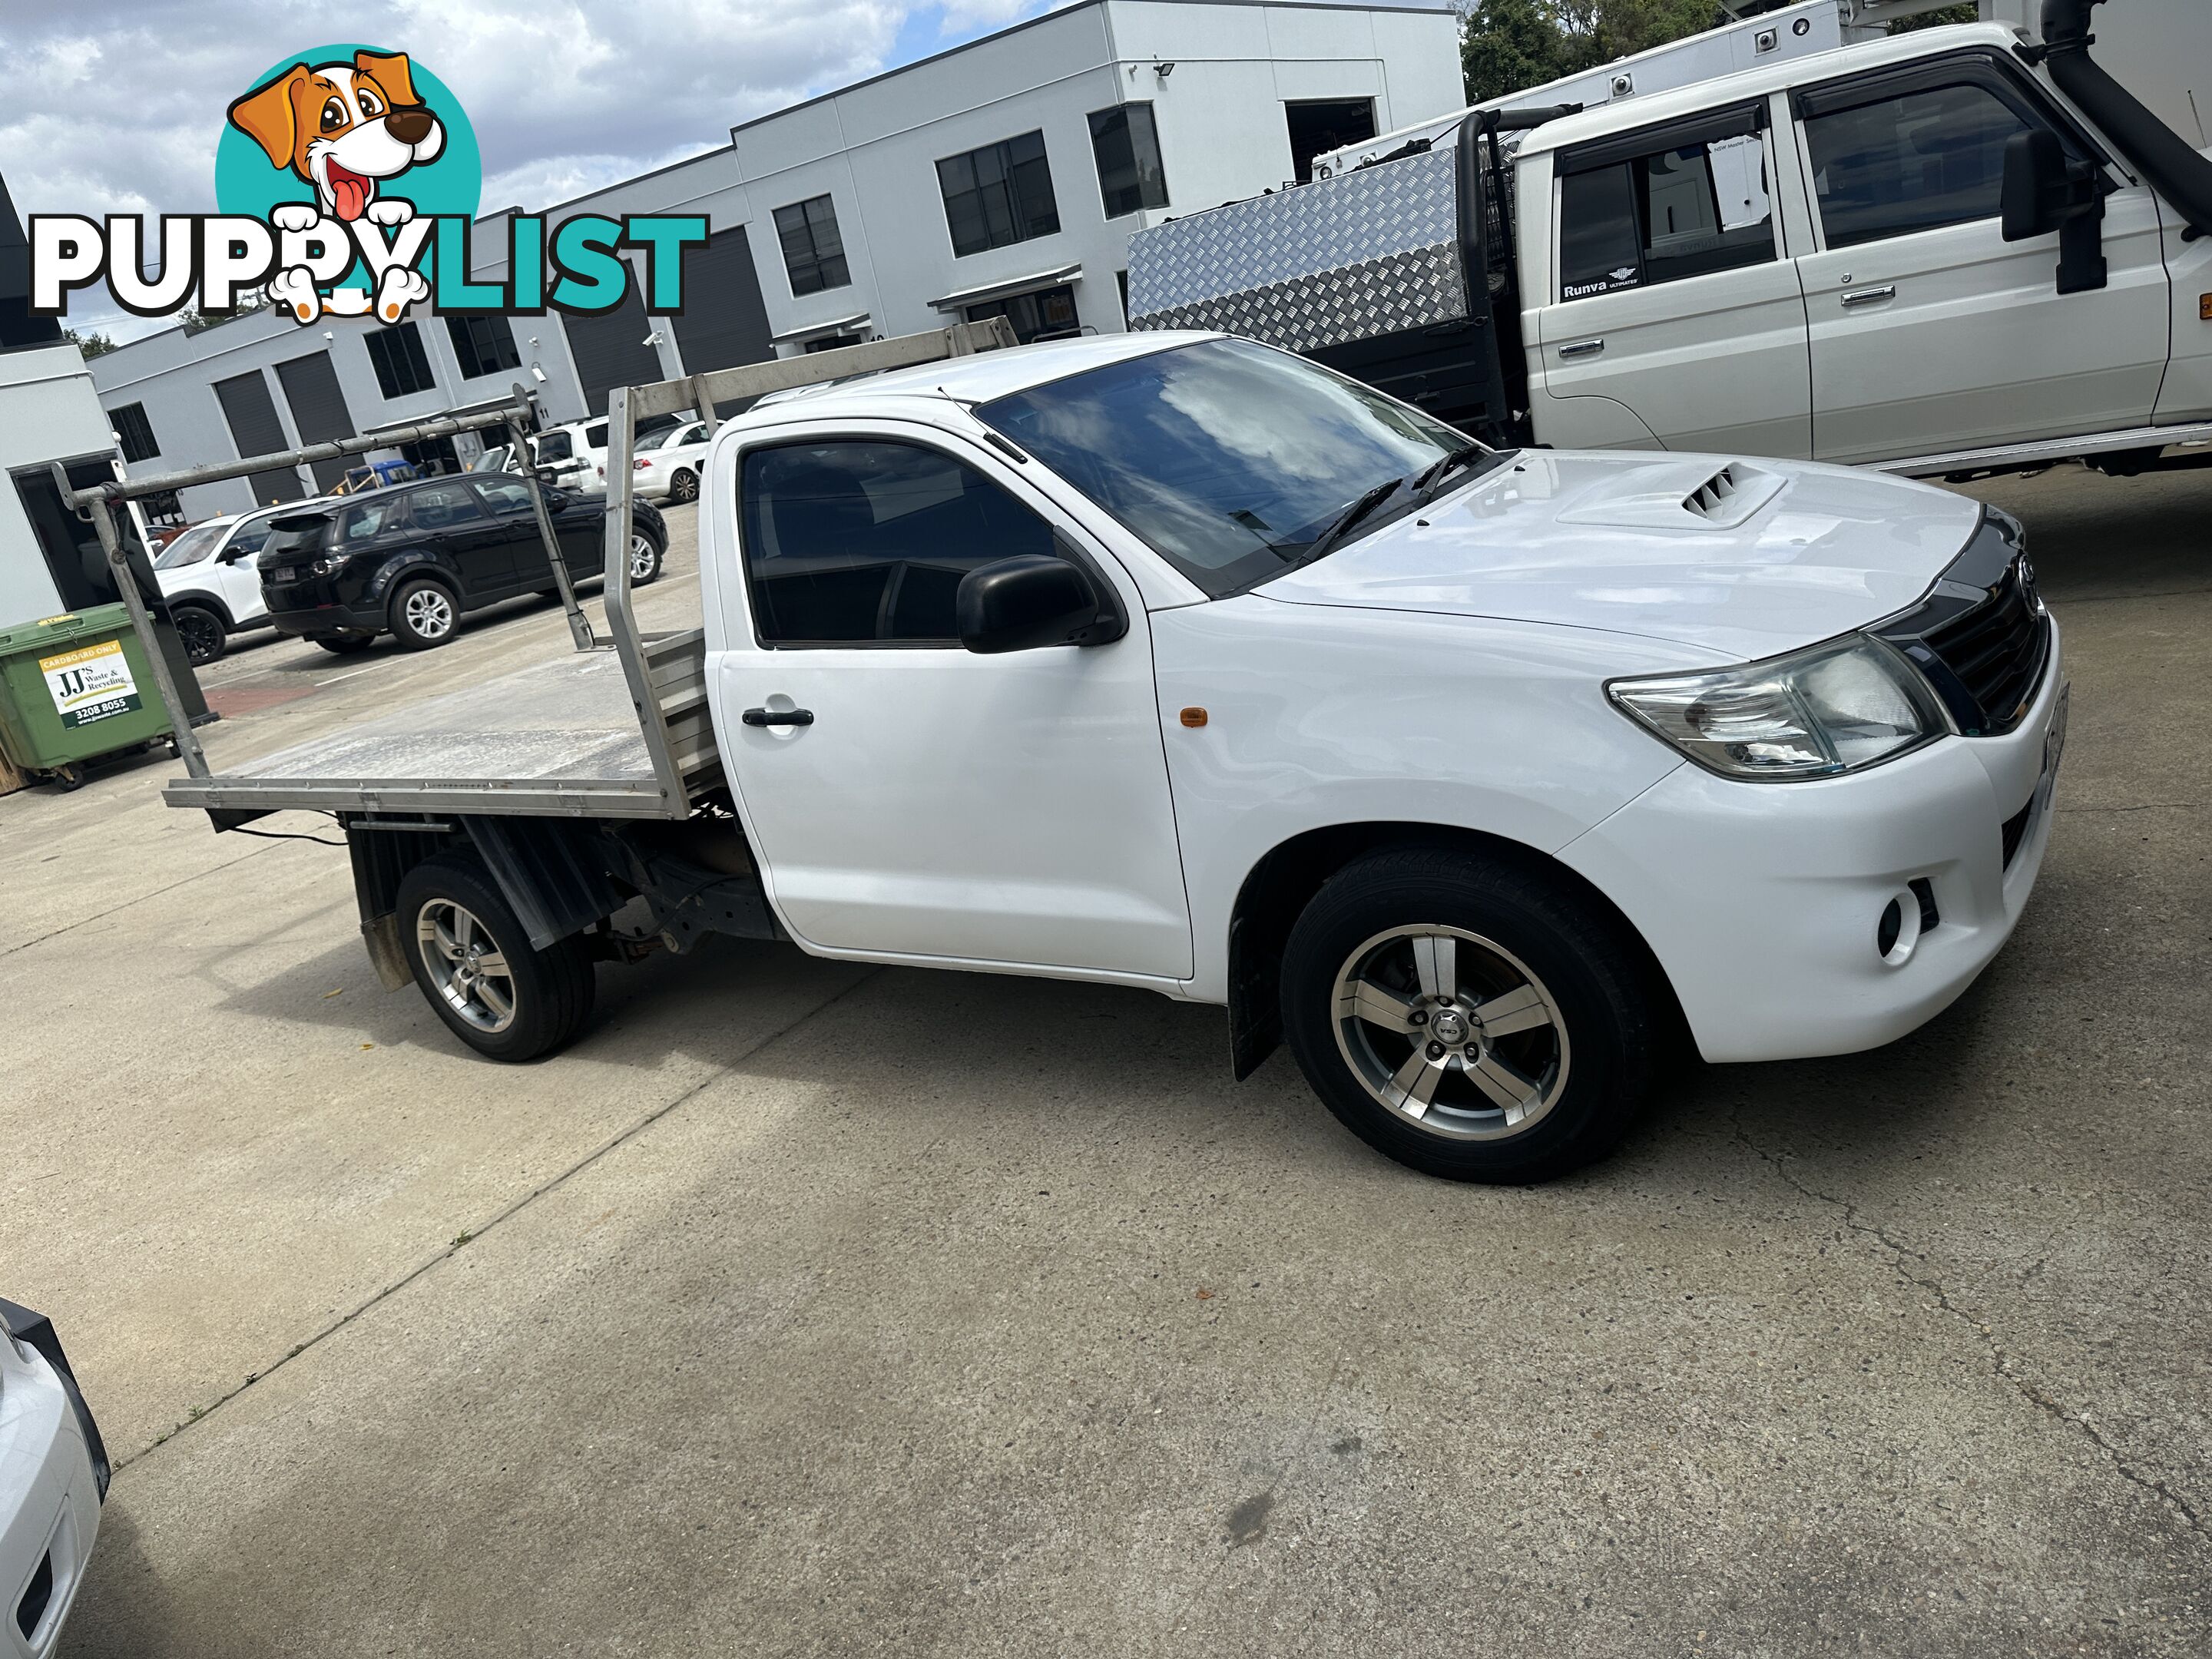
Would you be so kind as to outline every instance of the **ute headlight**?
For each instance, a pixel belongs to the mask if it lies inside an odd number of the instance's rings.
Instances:
[[[1607,694],[1621,710],[1707,769],[1735,779],[1781,781],[1837,775],[1892,759],[1944,733],[1948,728],[1938,705],[1917,672],[1890,647],[1865,635],[1854,635],[1782,657],[1708,672],[1617,680],[1607,684]]]

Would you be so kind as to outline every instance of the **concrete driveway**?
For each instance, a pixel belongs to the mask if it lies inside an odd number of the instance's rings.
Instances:
[[[2070,470],[1986,491],[2027,518],[2075,676],[2072,738],[2043,885],[2013,946],[1958,1006],[1912,1039],[1862,1057],[1687,1074],[1610,1162],[1541,1190],[1465,1189],[1411,1176],[1340,1131],[1280,1054],[1249,1084],[1230,1085],[1220,1015],[1121,990],[845,967],[737,943],[601,977],[601,1018],[571,1054],[519,1070],[467,1060],[413,994],[382,994],[359,947],[342,851],[222,836],[155,801],[161,765],[0,801],[0,1115],[9,1159],[0,1291],[54,1315],[121,1463],[70,1656],[684,1655],[2201,1655],[2212,1643],[2210,966],[2212,475],[2114,483]],[[508,666],[563,637],[557,612],[535,608],[426,656],[336,659],[290,643],[248,648],[212,672],[214,761],[300,738],[442,678]],[[678,513],[678,556],[653,607],[688,605],[690,514]]]

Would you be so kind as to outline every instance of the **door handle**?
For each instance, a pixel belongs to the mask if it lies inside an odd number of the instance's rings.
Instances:
[[[1877,303],[1893,299],[1897,291],[1894,283],[1845,293],[1841,296],[1841,304],[1846,308]]]
[[[1562,345],[1559,349],[1559,356],[1563,360],[1595,356],[1602,352],[1606,343],[1602,337]]]
[[[765,727],[778,726],[811,726],[816,717],[811,710],[798,708],[784,711],[773,711],[757,707],[744,710],[741,716],[742,722],[749,726]]]

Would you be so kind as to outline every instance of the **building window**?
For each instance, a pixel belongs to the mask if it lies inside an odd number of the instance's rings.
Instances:
[[[1105,214],[1109,219],[1140,210],[1168,207],[1169,200],[1152,105],[1139,103],[1091,112],[1088,118]]]
[[[1041,130],[936,162],[955,254],[961,257],[1059,232],[1060,224],[1047,155]]]
[[[411,321],[378,329],[366,336],[367,349],[384,397],[387,399],[434,389],[436,385],[415,323]]]
[[[1002,315],[1009,320],[1020,343],[1074,334],[1080,329],[1072,285],[1064,284],[967,307],[966,319],[975,322]]]
[[[863,337],[857,333],[836,333],[812,337],[803,343],[804,354],[812,354],[854,346],[863,343]]]
[[[774,216],[792,290],[794,297],[849,285],[851,279],[831,198],[826,194],[775,210]]]
[[[118,438],[125,460],[135,463],[155,458],[161,453],[142,404],[133,403],[108,411],[112,428]]]
[[[510,321],[506,317],[448,315],[445,320],[463,379],[474,378],[520,368],[520,358]]]
[[[1294,163],[1294,175],[1298,183],[1310,182],[1315,158],[1341,147],[1376,137],[1373,100],[1365,99],[1291,101],[1285,104],[1286,125]]]

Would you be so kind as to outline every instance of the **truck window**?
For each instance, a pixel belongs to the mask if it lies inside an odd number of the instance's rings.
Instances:
[[[1749,131],[1671,143],[1656,134],[1649,150],[1621,156],[1611,143],[1595,154],[1563,155],[1560,198],[1561,301],[1690,278],[1773,261],[1778,257],[1763,137]]]
[[[741,488],[749,592],[757,635],[765,645],[808,645],[892,641],[957,645],[955,594],[967,571],[1018,554],[1052,554],[1052,534],[1044,521],[974,469],[938,452],[908,443],[854,441],[793,444],[752,450],[745,456]]]
[[[1831,249],[1994,217],[2000,212],[2004,149],[2010,137],[2029,129],[2026,119],[1983,85],[1961,84],[1916,91],[1811,117],[1804,123],[1826,244]]]

